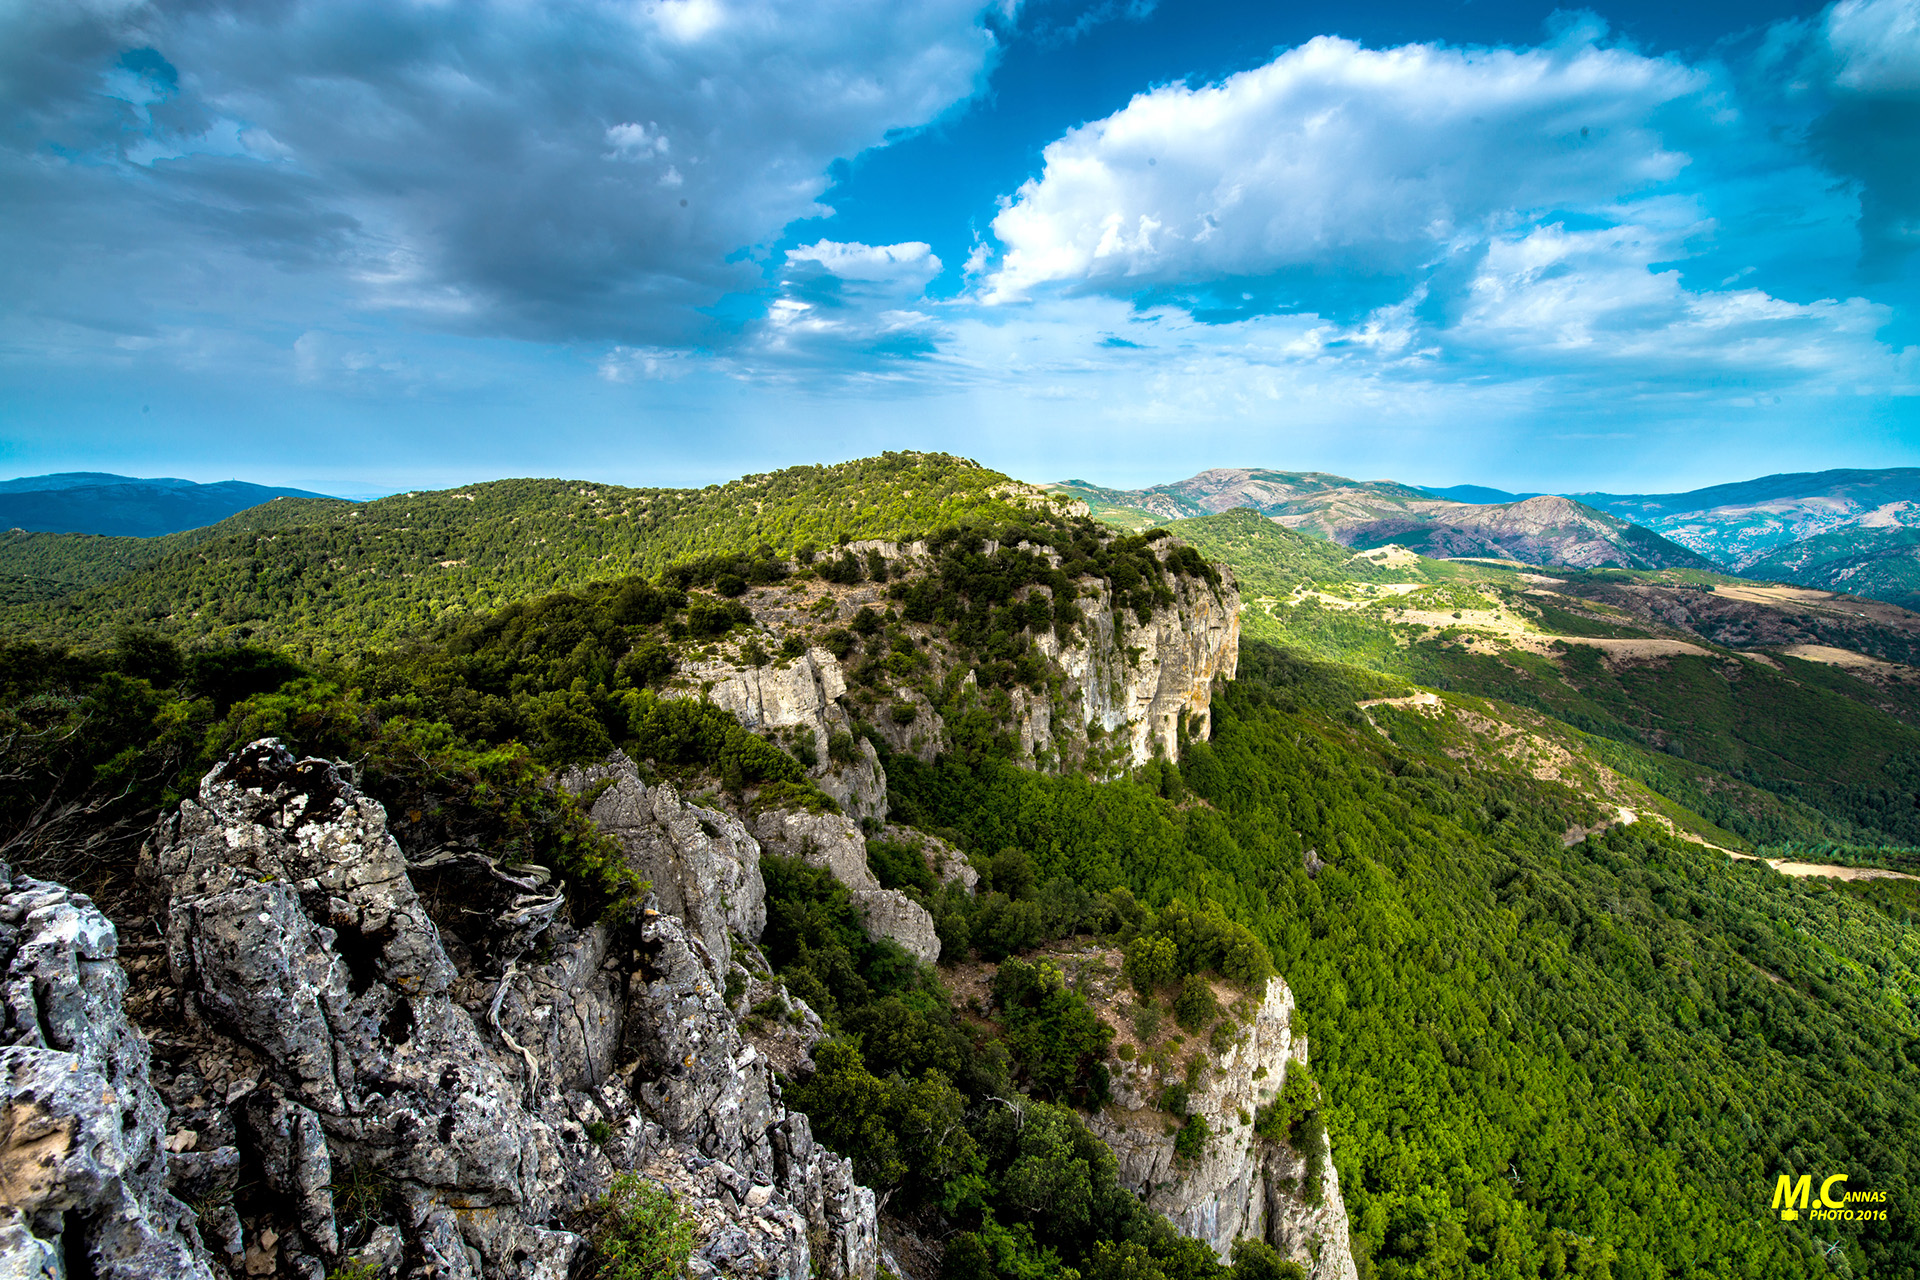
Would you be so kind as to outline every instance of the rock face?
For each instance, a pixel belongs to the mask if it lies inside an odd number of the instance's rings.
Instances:
[[[1116,1152],[1121,1181],[1141,1192],[1148,1207],[1166,1215],[1182,1233],[1207,1242],[1225,1262],[1235,1238],[1262,1238],[1301,1265],[1314,1280],[1356,1280],[1345,1209],[1324,1136],[1315,1162],[1320,1170],[1320,1196],[1316,1204],[1304,1185],[1309,1158],[1281,1143],[1259,1138],[1250,1123],[1258,1108],[1278,1096],[1289,1063],[1306,1063],[1307,1039],[1292,1032],[1294,1001],[1284,982],[1274,978],[1237,1043],[1214,1062],[1202,1087],[1192,1091],[1190,1113],[1204,1117],[1212,1134],[1200,1156],[1189,1162],[1177,1161],[1167,1115],[1153,1106],[1165,1083],[1143,1059],[1123,1063],[1112,1079],[1114,1105],[1089,1118],[1089,1127]]]
[[[0,1276],[61,1277],[82,1266],[102,1280],[209,1280],[213,1277],[194,1225],[194,1214],[168,1190],[167,1112],[149,1079],[148,1046],[123,1015],[126,979],[119,965],[117,932],[88,898],[51,883],[13,875],[0,863],[0,1098]]]
[[[849,763],[834,761],[829,749],[836,734],[852,737],[853,722],[839,702],[848,688],[839,662],[826,650],[814,648],[799,657],[750,668],[718,661],[689,664],[681,673],[704,690],[704,697],[736,716],[745,728],[775,736],[801,734],[812,747],[817,763],[809,770],[816,785],[837,802],[856,823],[869,818],[884,822],[887,811],[885,773],[871,744],[864,739],[853,740],[854,759]]]
[[[1231,679],[1237,670],[1240,596],[1228,577],[1217,590],[1203,579],[1175,575],[1173,580],[1175,603],[1155,610],[1147,624],[1114,605],[1111,592],[1102,585],[1097,597],[1080,603],[1087,622],[1073,644],[1064,646],[1049,632],[1036,638],[1036,647],[1059,667],[1068,679],[1066,702],[1057,710],[1076,718],[1077,727],[1097,725],[1103,736],[1124,750],[1111,764],[1116,771],[1143,764],[1158,754],[1177,760],[1180,720],[1186,716],[1190,735],[1203,739],[1211,735],[1211,689],[1216,678]],[[1022,754],[1040,759],[1055,749],[1055,740],[1067,726],[1054,724],[1056,706],[1023,693],[1016,710]],[[1178,543],[1165,538],[1153,545],[1163,560]]]
[[[1117,608],[1110,583],[1089,576],[1078,580],[1073,603],[1083,619],[1061,638],[1048,626],[1031,631],[1033,649],[1051,668],[1050,688],[1011,687],[985,694],[939,624],[902,622],[889,584],[942,570],[924,542],[861,541],[846,548],[860,561],[874,555],[888,564],[887,582],[837,586],[811,580],[788,591],[759,591],[748,600],[764,651],[790,642],[811,644],[822,628],[850,622],[865,608],[885,616],[910,648],[906,678],[867,654],[863,687],[851,690],[841,663],[817,645],[797,657],[746,667],[743,657],[686,661],[675,684],[679,696],[703,696],[734,714],[744,726],[793,746],[804,741],[816,760],[809,773],[855,822],[886,819],[886,776],[869,736],[896,752],[929,762],[950,745],[949,727],[928,692],[941,686],[939,701],[949,711],[973,698],[988,699],[998,727],[1008,732],[1023,763],[1041,770],[1083,764],[1098,776],[1114,776],[1160,755],[1176,759],[1181,729],[1200,739],[1209,735],[1212,682],[1234,675],[1238,657],[1239,595],[1229,574],[1216,583],[1178,571],[1166,575],[1173,597],[1142,622],[1130,609]],[[987,540],[981,554],[1028,553],[1060,568],[1060,553],[1026,541],[1006,548]],[[1166,563],[1183,544],[1166,536],[1148,545]],[[1053,587],[1034,583],[1014,599],[1051,598]],[[841,734],[841,762],[833,761],[827,748]],[[852,734],[856,715],[864,732]]]
[[[268,739],[223,762],[157,831],[142,861],[163,906],[168,968],[146,1008],[155,1057],[123,1016],[113,928],[83,899],[35,881],[9,881],[0,908],[0,955],[6,959],[5,1113],[0,1152],[7,1207],[0,1222],[0,1275],[55,1275],[84,1248],[98,1277],[323,1276],[350,1260],[384,1275],[465,1280],[564,1280],[582,1250],[577,1215],[625,1169],[645,1170],[679,1191],[699,1230],[695,1275],[873,1280],[879,1251],[874,1196],[854,1183],[849,1163],[813,1142],[807,1118],[784,1108],[769,1056],[743,1037],[729,989],[753,999],[766,965],[749,942],[739,946],[759,978],[730,963],[728,928],[752,930],[764,915],[754,842],[737,823],[640,784],[616,759],[600,800],[639,858],[676,894],[688,918],[652,907],[622,932],[565,924],[543,870],[467,856],[452,880],[444,857],[411,866],[387,832],[384,813],[323,760],[297,760]],[[818,1020],[798,1015],[780,1035],[789,1066],[818,1035]],[[414,879],[424,877],[447,920],[475,920],[467,937],[444,936]]]
[[[940,945],[930,913],[901,891],[882,888],[867,863],[865,840],[859,828],[845,816],[776,810],[760,814],[755,831],[766,847],[784,856],[799,857],[830,872],[848,891],[870,937],[892,939],[919,960],[930,964],[939,958]]]
[[[661,911],[677,916],[723,961],[730,958],[728,934],[757,939],[765,925],[764,885],[759,871],[759,846],[738,819],[724,812],[685,803],[671,786],[645,786],[629,758],[616,751],[604,765],[567,771],[561,785],[578,796],[598,789],[589,812],[601,828],[620,842],[632,866],[651,881]]]

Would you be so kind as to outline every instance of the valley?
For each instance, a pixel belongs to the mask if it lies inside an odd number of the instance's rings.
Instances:
[[[1680,563],[1574,566],[1341,545],[1235,504],[1239,481],[1143,501],[1229,504],[1147,521],[941,455],[900,454],[678,492],[522,480],[338,506],[281,501],[149,551],[112,540],[15,535],[10,547],[63,590],[3,605],[0,804],[11,930],[42,900],[111,917],[128,983],[124,1033],[152,1041],[151,1084],[69,1049],[147,1110],[125,1112],[155,1239],[221,1274],[351,1275],[453,1249],[484,1280],[596,1250],[595,1199],[635,1169],[671,1193],[701,1274],[923,1280],[1161,1280],[1831,1274],[1828,1249],[1764,1210],[1775,1168],[1830,1164],[1889,1194],[1893,1217],[1828,1232],[1856,1275],[1914,1273],[1913,1063],[1920,1060],[1919,618],[1892,605]],[[311,976],[276,978],[218,942],[273,897]],[[489,1125],[548,1162],[539,1178],[485,1172]],[[476,1095],[430,1065],[454,1052],[496,1082]],[[58,948],[8,936],[4,961],[18,977]],[[300,1172],[268,1114],[332,1172]],[[400,1113],[430,1115],[431,1138],[395,1142]],[[1627,535],[1582,516],[1573,539]],[[75,1123],[122,1123],[88,1102]]]

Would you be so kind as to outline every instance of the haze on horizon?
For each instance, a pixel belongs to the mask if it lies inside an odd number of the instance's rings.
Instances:
[[[1539,2],[1273,7],[1135,0],[778,6],[749,0],[441,5],[308,0],[277,4],[28,0],[0,12],[0,473],[99,471],[372,491],[532,474],[675,486],[901,448],[949,449],[1026,479],[1148,486],[1226,465],[1520,490],[1670,492],[1776,472],[1920,464],[1920,0],[1658,6],[1641,0],[1570,12]]]

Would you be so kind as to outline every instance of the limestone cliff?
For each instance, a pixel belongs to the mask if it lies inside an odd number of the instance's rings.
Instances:
[[[47,882],[16,876],[0,863],[0,1095],[0,1276],[63,1276],[78,1259],[102,1280],[211,1280],[191,1210],[169,1190],[169,1151],[166,1110],[150,1081],[147,1042],[125,1021],[118,933],[88,898]]]
[[[381,812],[324,760],[298,760],[269,740],[224,761],[154,834],[144,859],[166,936],[165,956],[135,957],[138,994],[123,1013],[114,931],[83,898],[35,881],[10,881],[0,909],[0,949],[7,963],[7,1127],[0,1139],[0,1175],[22,1184],[0,1221],[0,1275],[60,1275],[79,1257],[99,1277],[284,1275],[316,1280],[348,1260],[382,1274],[462,1280],[563,1280],[579,1253],[578,1214],[623,1169],[641,1169],[676,1190],[700,1229],[694,1275],[871,1280],[879,1261],[874,1197],[781,1101],[772,1058],[794,1065],[806,1044],[764,1049],[744,1036],[738,1018],[766,967],[747,941],[735,967],[727,934],[763,913],[752,838],[723,814],[704,819],[674,796],[622,790],[613,805],[684,915],[653,908],[622,933],[565,922],[562,892],[543,868],[496,865],[477,853],[407,862]]]
[[[1238,592],[1229,581],[1217,590],[1203,579],[1175,577],[1174,603],[1156,609],[1144,625],[1115,606],[1109,586],[1096,586],[1078,605],[1086,616],[1085,626],[1068,644],[1044,634],[1035,643],[1065,677],[1064,693],[1050,705],[1032,698],[1020,700],[1019,740],[1023,755],[1036,759],[1057,759],[1063,731],[1085,736],[1092,725],[1125,752],[1111,763],[1120,768],[1137,766],[1158,755],[1177,760],[1182,718],[1191,737],[1204,740],[1211,734],[1211,696],[1214,679],[1231,679],[1236,673],[1240,624]],[[1054,723],[1061,711],[1073,717],[1071,729]]]
[[[1208,1054],[1209,1064],[1185,1102],[1186,1114],[1202,1118],[1210,1135],[1198,1156],[1182,1159],[1176,1151],[1177,1120],[1162,1108],[1169,1085],[1186,1084],[1182,1074],[1144,1051],[1111,1064],[1113,1102],[1089,1118],[1089,1126],[1116,1152],[1122,1182],[1138,1190],[1149,1207],[1164,1214],[1185,1234],[1208,1242],[1224,1262],[1236,1238],[1262,1238],[1299,1263],[1314,1280],[1356,1280],[1345,1209],[1324,1133],[1315,1130],[1310,1141],[1319,1149],[1301,1152],[1284,1141],[1260,1137],[1253,1126],[1260,1109],[1276,1100],[1290,1067],[1307,1064],[1308,1040],[1294,1029],[1294,1000],[1284,981],[1274,977],[1225,1052]],[[1113,1020],[1126,1027],[1128,1002],[1117,995]],[[1223,986],[1218,993],[1230,1004],[1236,993]]]
[[[988,692],[940,621],[914,621],[897,604],[903,589],[942,572],[942,563],[925,542],[853,542],[845,551],[862,562],[885,567],[878,580],[837,584],[818,577],[752,593],[745,599],[757,630],[754,640],[733,647],[711,646],[684,661],[671,690],[683,696],[703,696],[732,712],[746,726],[792,748],[810,762],[810,773],[855,821],[885,820],[885,771],[871,743],[930,761],[951,742],[947,717],[984,709],[1029,767],[1051,770],[1074,764],[1106,777],[1146,763],[1157,754],[1176,759],[1182,732],[1204,740],[1211,732],[1211,696],[1215,679],[1231,679],[1238,664],[1239,594],[1229,574],[1216,579],[1176,570],[1180,556],[1192,553],[1178,539],[1163,537],[1146,544],[1166,586],[1141,617],[1111,579],[1092,576],[1022,587],[1009,602],[1017,607],[1038,603],[1050,614],[1069,613],[1074,622],[1029,631],[1041,677]],[[826,647],[837,627],[871,612],[864,659],[853,670]],[[1064,563],[1058,551],[1023,541],[1008,548],[989,541],[980,548],[980,560],[992,564],[999,556],[1035,556],[1057,571]],[[855,641],[841,626],[841,646]],[[889,656],[876,651],[891,636]]]

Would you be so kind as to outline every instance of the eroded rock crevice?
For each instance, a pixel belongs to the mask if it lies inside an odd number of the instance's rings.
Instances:
[[[803,1043],[762,1051],[743,1037],[728,997],[732,936],[762,974],[766,964],[747,940],[765,919],[756,845],[737,820],[624,784],[614,761],[608,822],[663,890],[630,927],[580,926],[539,905],[558,895],[542,868],[467,869],[468,899],[428,912],[382,811],[326,761],[300,759],[264,740],[218,766],[154,834],[142,861],[166,944],[132,960],[143,990],[131,1011],[114,928],[81,895],[27,878],[0,880],[0,957],[5,964],[0,1177],[8,1182],[0,1228],[0,1274],[65,1276],[79,1257],[96,1277],[324,1276],[346,1262],[364,1263],[382,1276],[563,1280],[582,1251],[581,1214],[623,1170],[642,1170],[678,1192],[699,1230],[695,1274],[871,1280],[879,1260],[874,1197],[781,1101],[772,1058],[805,1059],[807,1019],[784,1029]]]

